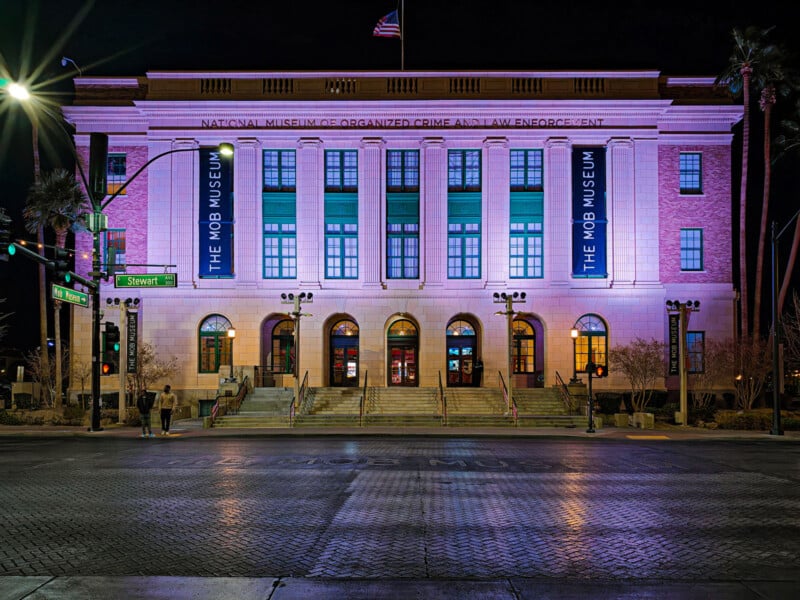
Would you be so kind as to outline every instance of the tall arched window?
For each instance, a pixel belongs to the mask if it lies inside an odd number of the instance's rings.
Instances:
[[[273,329],[272,334],[272,369],[274,373],[284,373],[289,374],[293,373],[294,355],[294,321],[286,319],[277,323]]]
[[[523,319],[515,319],[513,323],[513,363],[514,373],[519,374],[531,374],[535,372],[535,334],[532,325]]]
[[[593,314],[586,314],[579,318],[574,327],[577,332],[577,337],[574,337],[574,369],[575,373],[586,371],[586,365],[591,362],[597,365],[607,365],[607,348],[608,340],[605,322],[598,316]]]
[[[477,357],[477,339],[475,326],[467,320],[461,319],[455,319],[448,324],[446,332],[447,346],[447,385],[454,387],[479,385],[479,379],[473,375],[474,362]]]
[[[231,350],[233,340],[227,336],[228,330],[232,328],[231,322],[226,318],[220,315],[211,315],[202,322],[199,329],[199,362],[198,369],[200,373],[217,373],[221,365],[230,364]]]
[[[330,328],[330,370],[329,377],[330,385],[334,387],[357,387],[359,380],[359,329],[357,324],[350,320],[339,320]]]

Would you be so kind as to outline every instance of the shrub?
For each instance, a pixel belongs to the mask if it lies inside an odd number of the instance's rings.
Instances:
[[[789,417],[785,418],[782,422],[782,426],[785,431],[800,431],[800,417]]]
[[[755,411],[741,412],[724,410],[716,413],[715,420],[720,429],[741,430],[767,430],[771,428],[771,415],[766,411]]]
[[[68,425],[82,425],[85,412],[82,406],[78,405],[65,406],[63,412],[63,424]]]
[[[24,421],[12,413],[7,411],[3,409],[0,409],[0,424],[5,425],[23,425]]]
[[[612,392],[597,392],[595,395],[598,412],[604,414],[614,414],[620,412],[620,406],[623,399],[623,394]]]

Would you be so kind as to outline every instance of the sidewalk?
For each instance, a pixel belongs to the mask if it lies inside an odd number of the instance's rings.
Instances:
[[[596,429],[595,433],[587,433],[585,428],[547,427],[538,428],[516,427],[385,427],[378,426],[358,427],[236,428],[229,427],[204,429],[202,418],[178,420],[173,423],[169,437],[159,436],[160,430],[154,427],[155,438],[142,440],[141,442],[193,438],[221,437],[330,436],[426,436],[449,437],[512,437],[516,438],[539,437],[559,437],[596,439],[685,441],[690,440],[743,440],[800,441],[800,431],[787,431],[781,436],[771,435],[768,431],[716,430],[660,424],[654,429],[621,428],[611,427]],[[98,431],[90,431],[84,426],[14,426],[0,425],[0,436],[37,436],[54,437],[71,436],[94,437],[140,438],[140,427],[112,424]]]

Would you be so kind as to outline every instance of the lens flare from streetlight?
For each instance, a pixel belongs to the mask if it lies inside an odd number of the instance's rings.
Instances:
[[[24,101],[30,99],[30,94],[28,90],[25,86],[15,82],[8,85],[7,89],[9,94],[13,97],[19,100]]]

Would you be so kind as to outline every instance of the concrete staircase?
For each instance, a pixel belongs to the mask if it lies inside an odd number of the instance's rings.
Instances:
[[[367,406],[364,425],[381,426],[442,426],[441,409],[438,394],[438,388],[389,387],[369,387]]]
[[[445,391],[447,398],[447,426],[465,426],[514,427],[513,415],[507,409],[502,393],[499,389],[487,388],[449,388]]]
[[[513,390],[513,396],[518,412],[518,427],[575,427],[586,423],[586,417],[579,415],[569,415],[565,406],[559,390],[555,387],[547,388],[522,388]]]
[[[256,388],[243,401],[238,414],[220,417],[214,422],[214,427],[263,428],[289,427],[289,412],[293,397],[293,390],[286,388]]]
[[[298,427],[335,426],[359,427],[360,423],[360,404],[363,388],[307,388],[305,399],[300,411],[295,417],[294,425]]]

